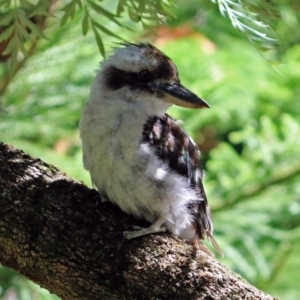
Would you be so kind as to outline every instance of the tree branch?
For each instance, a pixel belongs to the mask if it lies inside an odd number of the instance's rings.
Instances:
[[[122,232],[130,225],[139,223],[132,217],[128,216],[110,203],[101,203],[96,191],[88,188],[81,183],[69,178],[59,170],[10,146],[0,143],[0,262],[5,266],[13,268],[63,299],[176,299],[275,299],[258,290],[230,271],[215,259],[197,250],[186,242],[168,234],[153,235],[130,241],[123,240]]]

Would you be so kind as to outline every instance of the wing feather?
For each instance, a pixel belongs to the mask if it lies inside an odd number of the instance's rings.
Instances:
[[[199,201],[192,201],[186,204],[194,218],[195,238],[196,240],[203,239],[205,236],[212,241],[218,252],[223,253],[212,236],[213,228],[211,215],[202,181],[203,177],[203,172],[200,161],[200,152],[198,147],[182,128],[178,122],[167,114],[165,114],[160,117],[152,117],[144,124],[142,141],[148,143],[153,147],[157,157],[167,164],[172,171],[180,175],[184,176],[199,197]]]

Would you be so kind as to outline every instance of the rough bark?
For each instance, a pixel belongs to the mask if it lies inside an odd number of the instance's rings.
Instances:
[[[122,232],[127,229],[129,224],[139,225],[135,219],[125,214],[110,203],[101,203],[96,191],[88,188],[81,183],[70,178],[56,168],[28,155],[23,152],[5,144],[0,144],[0,262],[5,266],[13,268],[63,299],[202,299],[276,299],[257,289],[229,270],[217,260],[195,249],[186,242],[168,234],[153,235],[126,242],[122,236]]]

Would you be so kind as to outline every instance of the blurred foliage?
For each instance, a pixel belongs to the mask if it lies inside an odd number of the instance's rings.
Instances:
[[[108,1],[82,0],[70,0],[65,2],[61,2],[52,0],[40,0],[36,1],[24,0],[13,1],[9,0],[0,0],[0,55],[6,57],[10,57],[10,73],[12,74],[22,66],[19,55],[21,53],[25,57],[31,54],[34,50],[39,39],[48,37],[44,34],[44,30],[47,25],[47,19],[52,18],[58,18],[60,26],[64,26],[68,20],[74,20],[76,15],[82,11],[80,21],[83,35],[86,35],[91,27],[100,52],[105,58],[105,47],[103,41],[103,34],[123,40],[123,38],[117,34],[112,25],[117,26],[117,30],[124,28],[130,29],[125,23],[119,20],[125,13],[129,18],[131,22],[140,23],[146,28],[150,28],[155,24],[163,23],[167,17],[176,17],[172,10],[176,7],[176,3],[172,0],[153,0],[149,1],[131,0]],[[277,41],[269,36],[273,35],[275,20],[280,19],[276,9],[277,1],[259,0],[244,0],[243,2],[236,0],[212,0],[219,8],[222,15],[226,16],[234,27],[246,34],[249,39],[259,51],[265,51],[269,49],[271,44]],[[199,2],[205,5],[208,1],[202,0]]]
[[[5,300],[60,300],[56,295],[51,294],[46,290],[42,288],[25,278],[21,276],[16,272],[10,269],[1,267],[0,264],[0,295],[0,299]]]
[[[70,20],[75,20],[81,23],[82,32],[85,36],[91,27],[98,46],[99,50],[103,57],[105,56],[105,49],[103,39],[103,34],[123,40],[123,38],[115,32],[120,28],[125,28],[130,29],[125,23],[119,20],[125,11],[131,22],[140,23],[146,28],[154,24],[160,23],[164,20],[166,16],[171,14],[170,6],[174,5],[171,0],[156,0],[148,1],[130,0],[110,1],[80,0],[71,0],[64,2],[49,0],[30,1],[26,0],[13,1],[9,0],[0,0],[0,55],[6,57],[10,57],[10,73],[13,74],[20,66],[20,60],[18,57],[20,53],[25,57],[31,54],[32,50],[36,47],[36,43],[40,38],[47,39],[48,36],[44,32],[49,19],[54,18],[58,18],[60,26],[64,26]],[[79,13],[81,17],[79,21],[76,17]]]
[[[272,24],[282,42],[276,51],[270,52],[271,59],[280,56],[282,65],[278,66],[276,72],[226,19],[221,17],[217,6],[210,3],[200,10],[198,1],[189,1],[189,6],[182,0],[172,12],[178,18],[169,20],[168,25],[156,28],[157,35],[146,37],[169,55],[178,67],[182,83],[211,103],[210,110],[192,110],[172,108],[169,114],[185,121],[184,126],[201,148],[206,171],[205,185],[214,217],[215,235],[225,254],[224,263],[255,285],[275,296],[288,300],[300,300],[300,289],[298,284],[300,260],[297,254],[300,250],[300,185],[300,132],[299,107],[300,55],[299,34],[300,6],[297,0],[275,1],[277,11],[281,16],[282,21]],[[91,185],[88,173],[82,169],[81,148],[78,132],[78,123],[82,108],[88,96],[91,82],[100,57],[94,38],[94,33],[84,29],[85,37],[81,34],[86,13],[84,9],[73,14],[73,22],[68,22],[60,28],[56,20],[49,21],[43,33],[49,38],[39,40],[35,45],[34,50],[12,76],[10,77],[8,60],[1,59],[0,70],[0,90],[2,106],[0,113],[0,140],[8,143],[59,167],[70,175]],[[7,269],[0,267],[0,296],[7,297],[15,292],[15,299],[56,299]],[[116,23],[104,19],[101,25],[106,26],[127,40],[137,40],[136,33],[119,29]],[[249,0],[242,3],[253,3],[259,10],[258,2]],[[105,37],[105,45],[111,45],[111,39]],[[129,25],[129,19],[123,19],[122,24]],[[131,5],[138,2],[122,1]]]

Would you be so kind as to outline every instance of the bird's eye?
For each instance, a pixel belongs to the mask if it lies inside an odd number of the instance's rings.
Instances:
[[[153,79],[153,75],[150,71],[146,70],[142,70],[141,72],[140,70],[138,77],[139,75],[139,80],[143,82],[148,82],[152,80]]]

